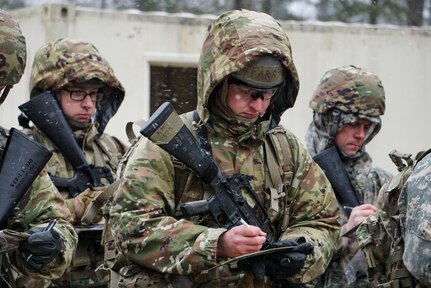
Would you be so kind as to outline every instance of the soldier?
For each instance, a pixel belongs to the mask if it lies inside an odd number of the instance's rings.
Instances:
[[[342,66],[331,69],[324,74],[310,101],[310,106],[313,111],[313,120],[309,127],[306,137],[306,146],[319,164],[318,157],[329,151],[334,151],[333,158],[340,159],[338,167],[329,167],[324,170],[333,185],[336,196],[345,213],[342,222],[342,234],[356,226],[370,215],[377,211],[376,200],[378,192],[384,183],[391,177],[390,173],[373,165],[370,155],[366,152],[365,147],[375,136],[381,128],[381,117],[384,113],[385,107],[385,100],[384,89],[379,78],[373,73],[354,66]],[[334,260],[325,275],[320,279],[325,287],[367,287],[366,263],[362,253],[356,250],[360,247],[353,245],[355,237],[354,232],[347,237],[341,237],[339,254]],[[346,176],[346,183],[351,183],[352,188],[349,193],[346,184],[338,192],[335,188],[342,174],[338,171],[343,171]],[[332,182],[330,174],[334,174],[336,181]],[[321,163],[324,168],[325,163]]]
[[[192,128],[204,149],[210,153],[222,173],[228,176],[240,174],[250,176],[250,183],[256,194],[241,191],[257,216],[268,213],[267,229],[276,242],[273,246],[314,247],[296,252],[281,252],[262,258],[271,263],[264,270],[264,277],[258,278],[247,261],[238,261],[238,268],[222,264],[230,259],[260,251],[268,235],[256,226],[242,224],[228,229],[220,228],[210,215],[196,216],[186,220],[179,209],[182,203],[209,198],[212,191],[197,175],[144,136],[129,151],[119,187],[114,193],[110,214],[116,245],[129,264],[120,269],[117,287],[216,287],[251,287],[255,285],[271,286],[280,284],[309,282],[324,272],[334,252],[339,230],[337,219],[339,212],[332,188],[323,173],[304,147],[294,135],[278,124],[284,111],[294,105],[299,86],[298,74],[292,59],[291,48],[287,35],[280,25],[270,15],[246,10],[234,10],[222,14],[209,27],[198,64],[198,97],[197,110],[181,115],[188,127]],[[276,168],[269,173],[270,164]]]
[[[418,288],[431,287],[429,266],[430,254],[430,227],[429,198],[427,193],[429,189],[429,166],[431,149],[420,152],[413,158],[411,154],[399,152],[395,150],[390,152],[390,157],[400,172],[396,175],[381,188],[378,198],[379,209],[377,213],[369,217],[359,225],[356,232],[359,243],[366,256],[371,287],[396,287],[405,288],[414,287]]]
[[[103,226],[100,222],[102,218],[99,208],[92,200],[99,196],[109,184],[113,182],[118,162],[126,148],[117,138],[107,135],[104,130],[109,120],[116,113],[124,98],[124,89],[109,64],[92,43],[71,39],[58,39],[43,46],[36,51],[33,64],[30,81],[31,101],[19,107],[33,123],[30,129],[27,122],[25,132],[54,153],[47,165],[47,170],[66,202],[72,215],[72,223],[76,225],[79,236],[79,242],[72,266],[61,279],[55,281],[55,285],[66,287],[105,287],[109,281],[109,271],[96,268],[103,263],[103,247],[100,243],[101,233]],[[57,113],[56,118],[47,120],[45,115],[40,118],[29,116],[42,114],[53,117],[53,113],[41,113],[48,103]],[[56,128],[44,125],[54,123]],[[42,99],[42,103],[36,102]],[[48,99],[46,104],[44,98]]]
[[[399,201],[401,225],[401,231],[404,233],[403,238],[405,243],[404,246],[403,260],[407,270],[414,276],[416,287],[430,287],[431,285],[431,226],[430,227],[431,219],[430,191],[431,183],[430,171],[431,163],[431,156],[428,151],[427,155],[422,158],[416,165],[407,181]]]
[[[22,287],[23,283],[15,283],[13,274],[16,270],[32,278],[47,279],[54,279],[59,278],[70,264],[76,247],[77,236],[73,227],[68,221],[71,217],[70,213],[61,196],[55,188],[45,170],[28,172],[39,174],[21,199],[17,199],[17,203],[12,211],[1,211],[2,215],[6,215],[8,220],[1,219],[2,228],[7,228],[17,232],[19,236],[26,240],[19,242],[18,251],[6,254],[2,253],[0,261],[1,271],[0,287]],[[6,12],[0,9],[0,57],[1,61],[0,74],[1,102],[3,102],[13,86],[18,83],[24,71],[26,63],[26,44],[18,23]],[[5,160],[18,155],[6,155],[12,151],[5,149],[5,143],[10,136],[7,130],[0,127],[0,152],[3,165]],[[9,180],[4,177],[13,167],[2,167],[2,181]],[[2,209],[5,209],[8,203],[14,199],[2,199]],[[3,181],[1,194],[3,198],[7,188]],[[47,229],[49,221],[55,219],[54,225]],[[5,244],[2,240],[2,252]],[[16,179],[21,176],[13,175]],[[15,158],[15,162],[20,161]]]

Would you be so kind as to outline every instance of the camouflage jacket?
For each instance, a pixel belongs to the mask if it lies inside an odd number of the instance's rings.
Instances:
[[[124,152],[125,148],[117,139],[105,133],[100,136],[94,124],[90,126],[86,129],[74,131],[75,137],[80,145],[88,163],[100,167],[107,167],[115,179],[116,170],[119,160]],[[24,132],[32,137],[53,153],[53,155],[48,162],[46,166],[47,171],[50,175],[63,178],[72,178],[76,172],[68,160],[64,158],[61,152],[43,132],[36,127],[31,129],[25,129]],[[92,190],[89,188],[83,192],[85,196],[81,196],[84,200],[84,205],[88,206],[93,198],[99,194],[102,188],[96,188]],[[66,202],[73,201],[67,191],[60,191]],[[109,183],[107,179],[103,178],[101,180],[103,185],[107,186]],[[79,223],[81,219],[73,219],[73,223]],[[68,205],[70,208],[74,205]]]
[[[31,188],[18,203],[8,218],[7,223],[7,228],[20,232],[23,232],[34,227],[45,227],[51,219],[59,220],[53,229],[60,234],[64,244],[64,248],[61,254],[45,267],[40,273],[36,273],[27,269],[20,257],[14,253],[8,258],[11,259],[12,265],[17,267],[20,272],[33,278],[56,279],[60,277],[70,265],[77,245],[77,235],[75,230],[69,222],[71,215],[65,204],[63,199],[51,181],[45,170],[43,170],[32,184]],[[3,142],[2,144],[1,153],[3,155]]]
[[[87,128],[75,131],[74,135],[84,154],[88,163],[100,167],[106,167],[114,177],[119,158],[124,153],[125,147],[115,138],[103,133],[108,122],[117,112],[125,96],[125,90],[115,75],[111,66],[94,45],[88,42],[77,39],[59,38],[42,46],[36,51],[31,71],[29,87],[30,91],[30,98],[36,97],[41,93],[48,91],[57,92],[69,84],[80,85],[92,79],[96,79],[103,84],[100,90],[105,95],[98,100],[96,111],[92,118],[92,123]],[[47,170],[50,175],[65,178],[74,177],[75,171],[68,159],[64,158],[59,148],[54,145],[50,139],[37,127],[30,129],[23,130],[52,152],[53,156],[47,164]],[[104,188],[89,190],[81,191],[80,197],[86,209],[93,198]],[[76,218],[70,198],[66,191],[60,191],[65,198],[68,205],[72,212],[72,216]],[[110,183],[102,177],[102,184],[107,185]],[[73,219],[73,223],[80,223],[81,219]],[[35,106],[29,109],[37,109]]]
[[[267,205],[264,191],[265,161],[263,139],[265,132],[277,126],[282,113],[293,105],[299,86],[298,76],[291,57],[290,44],[281,26],[270,15],[244,10],[228,12],[221,16],[211,25],[203,47],[198,69],[198,97],[197,112],[208,133],[208,139],[215,162],[224,175],[243,174],[253,176],[251,184],[262,202]],[[170,156],[149,140],[142,138],[130,151],[119,188],[114,194],[113,205],[110,210],[113,233],[117,247],[129,262],[148,272],[150,281],[161,281],[166,285],[185,279],[189,282],[214,287],[216,281],[224,275],[228,284],[237,283],[244,273],[230,274],[217,270],[218,275],[209,275],[204,272],[226,259],[217,259],[216,253],[218,239],[225,229],[219,227],[207,217],[187,220],[179,216],[179,204],[189,201],[208,198],[211,191],[196,175],[189,180],[184,192],[178,193],[175,184],[176,170]],[[309,255],[302,271],[289,280],[296,282],[307,282],[323,273],[334,252],[340,226],[336,219],[339,213],[332,189],[320,168],[313,162],[309,153],[293,134],[286,131],[286,136],[292,140],[292,181],[285,183],[285,193],[280,201],[286,205],[277,212],[269,210],[271,229],[276,240],[304,238],[315,246],[313,255]],[[209,104],[213,91],[229,74],[239,70],[264,53],[275,55],[290,73],[287,77],[289,91],[282,91],[273,104],[269,107],[263,120],[249,125],[221,117],[213,112]]]
[[[98,89],[103,93],[103,97],[98,97],[95,112],[88,127],[80,129],[74,131],[74,136],[84,155],[88,164],[96,166],[101,175],[101,187],[88,188],[72,198],[67,191],[60,191],[72,215],[71,223],[75,224],[79,234],[79,240],[76,254],[71,267],[63,277],[56,281],[56,285],[64,287],[86,287],[98,285],[102,286],[107,284],[109,271],[96,269],[103,261],[103,247],[100,243],[101,231],[101,225],[87,226],[93,224],[98,224],[102,218],[99,207],[100,202],[92,201],[102,193],[110,182],[114,181],[118,160],[124,152],[125,148],[118,140],[104,133],[105,128],[109,121],[117,112],[125,96],[125,91],[110,65],[93,44],[79,39],[59,38],[40,47],[35,53],[30,78],[30,98],[37,98],[39,94],[48,91],[57,93],[68,85],[77,86],[84,85],[90,81],[95,81],[101,85]],[[47,165],[47,172],[52,176],[68,179],[77,174],[70,160],[66,158],[59,148],[37,126],[24,131],[31,136],[54,154]],[[37,107],[30,107],[30,109],[37,109]],[[68,125],[73,126],[70,120]]]

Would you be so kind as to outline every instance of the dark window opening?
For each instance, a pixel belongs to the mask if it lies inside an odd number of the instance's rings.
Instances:
[[[152,115],[159,106],[165,102],[171,102],[178,114],[181,114],[195,109],[197,101],[196,80],[197,82],[197,68],[187,67],[157,66],[150,66],[150,115]]]

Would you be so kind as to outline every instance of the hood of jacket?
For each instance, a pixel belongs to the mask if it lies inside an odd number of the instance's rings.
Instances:
[[[102,89],[105,95],[103,99],[97,103],[97,109],[94,121],[100,134],[102,134],[109,120],[114,116],[121,104],[125,95],[125,91],[122,85],[116,77],[111,66],[100,53],[96,47],[90,43],[79,40],[62,38],[48,43],[40,48],[36,51],[31,72],[30,81],[30,97],[34,97],[45,91],[50,90],[56,91],[68,85],[78,85],[94,79],[101,81],[104,85]]]
[[[271,126],[277,125],[284,111],[294,105],[299,88],[298,74],[292,59],[292,53],[290,43],[286,33],[278,22],[268,14],[241,9],[226,12],[213,21],[208,30],[202,49],[198,64],[197,89],[198,98],[197,111],[202,121],[207,122],[209,118],[208,103],[214,89],[229,75],[242,69],[263,55],[270,54],[279,59],[286,68],[286,85],[281,90],[275,102],[268,107],[272,121]]]

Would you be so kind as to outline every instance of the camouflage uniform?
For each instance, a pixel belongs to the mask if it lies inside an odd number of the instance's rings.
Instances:
[[[299,86],[298,75],[292,59],[290,43],[281,26],[269,15],[246,10],[236,10],[224,13],[210,25],[203,47],[198,66],[198,96],[197,113],[208,132],[208,140],[214,160],[223,174],[228,175],[239,173],[253,176],[251,184],[268,211],[270,227],[276,240],[304,238],[314,245],[314,254],[308,255],[305,265],[299,273],[288,279],[292,282],[301,283],[310,281],[324,272],[334,252],[339,230],[336,219],[339,213],[332,189],[323,173],[313,160],[305,148],[293,134],[278,125],[282,113],[294,104]],[[180,214],[181,203],[207,198],[212,190],[192,173],[183,191],[178,191],[174,166],[170,155],[143,136],[130,151],[119,189],[115,192],[111,212],[112,231],[118,248],[130,264],[120,270],[121,277],[119,287],[220,287],[252,287],[245,282],[244,272],[234,272],[223,266],[215,270],[210,270],[225,259],[218,259],[216,255],[218,238],[225,230],[209,219],[184,219]],[[281,90],[262,118],[254,123],[233,119],[228,119],[214,109],[214,99],[226,90],[221,87],[229,75],[244,68],[259,57],[268,54],[273,55],[282,62],[287,71],[285,90]],[[264,132],[278,126],[291,143],[292,161],[291,182],[285,179],[283,193],[279,201],[282,205],[280,211],[270,210],[268,196],[264,190],[265,182],[265,155],[263,145]],[[190,125],[192,112],[181,115]],[[271,279],[267,279],[267,285],[271,287]]]
[[[429,208],[427,193],[429,186],[429,164],[431,159],[430,150],[418,153],[414,160],[410,154],[401,154],[394,150],[390,154],[400,172],[381,188],[379,195],[380,210],[374,215],[370,217],[359,226],[356,233],[360,244],[367,257],[370,279],[372,287],[387,288],[422,288],[431,286],[429,263],[430,247]]]
[[[403,259],[405,265],[408,270],[419,283],[416,287],[431,287],[431,226],[430,228],[431,219],[430,197],[429,190],[431,186],[430,180],[431,164],[431,155],[429,154],[417,163],[406,183],[403,190],[398,203],[402,217],[401,226],[401,235],[403,235],[405,244],[404,248]]]
[[[13,275],[7,275],[5,269],[11,269],[10,264],[18,271],[33,278],[54,279],[59,278],[70,264],[76,247],[77,239],[76,233],[72,225],[68,221],[71,216],[63,199],[53,185],[46,171],[42,171],[33,183],[31,187],[24,195],[10,214],[5,225],[7,228],[20,232],[36,227],[46,227],[48,222],[52,219],[57,219],[57,223],[53,229],[58,232],[64,244],[61,253],[57,256],[39,272],[31,271],[25,264],[22,258],[15,253],[9,253],[9,255],[0,255],[1,259],[1,272],[0,287],[8,286],[4,282],[7,278],[11,278]],[[18,83],[24,71],[26,60],[26,48],[25,39],[21,32],[18,23],[4,11],[0,10],[0,86],[11,86]],[[8,131],[0,127],[0,157],[2,162],[4,151],[6,138],[8,137]],[[9,279],[9,284],[20,286],[18,283],[12,283],[13,279]]]
[[[43,46],[36,51],[30,81],[31,98],[45,91],[57,91],[69,84],[79,85],[95,78],[104,83],[102,89],[105,96],[96,103],[97,110],[92,123],[86,128],[73,130],[75,138],[79,144],[88,163],[95,166],[108,168],[112,175],[115,176],[118,161],[126,149],[119,140],[103,132],[110,118],[116,113],[124,98],[124,89],[109,64],[92,44],[78,40],[68,39],[58,39]],[[77,226],[79,235],[79,245],[71,269],[60,280],[56,281],[55,285],[67,287],[93,287],[106,286],[109,280],[108,271],[104,270],[94,271],[103,261],[103,248],[100,244],[101,226],[94,226],[96,232],[91,233],[91,228],[87,226]],[[51,140],[37,127],[23,130],[53,153],[52,157],[47,165],[47,170],[50,175],[65,178],[71,178],[76,173],[71,164],[63,155]],[[86,212],[93,198],[98,196],[109,183],[108,179],[102,178],[101,181],[104,187],[88,188],[77,196],[84,202]],[[77,225],[82,224],[87,225],[98,224],[103,216],[99,213],[89,221],[83,222],[75,217],[71,222]],[[67,191],[60,191],[65,199],[73,216],[75,215],[74,206],[74,200]]]
[[[313,111],[313,120],[308,129],[306,136],[306,145],[312,155],[316,155],[335,144],[335,136],[343,127],[347,123],[352,123],[364,118],[370,121],[371,125],[367,131],[363,145],[354,157],[350,157],[341,152],[340,157],[355,191],[360,204],[368,203],[375,204],[378,192],[384,183],[392,176],[382,169],[373,165],[371,157],[365,150],[366,144],[370,142],[379,131],[381,127],[381,120],[380,115],[384,115],[385,105],[384,89],[378,77],[374,74],[363,69],[352,66],[342,66],[327,71],[323,76],[313,95],[310,105]],[[340,239],[338,260],[334,260],[319,285],[326,287],[366,287],[367,278],[365,273],[367,268],[362,253],[356,254],[357,245],[352,249],[353,234],[349,240],[344,237]],[[348,221],[345,216],[341,223],[344,224]],[[343,226],[340,231],[344,232]]]

